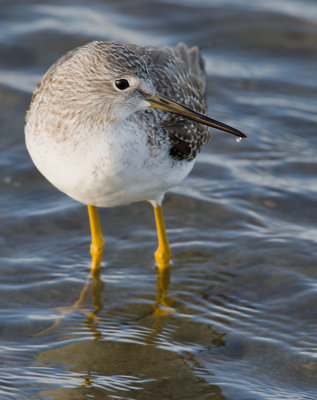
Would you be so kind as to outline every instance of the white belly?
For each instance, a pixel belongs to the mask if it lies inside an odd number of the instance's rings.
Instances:
[[[57,188],[71,197],[83,203],[103,207],[108,207],[146,200],[160,202],[167,190],[185,178],[193,167],[194,162],[185,162],[174,161],[169,157],[167,144],[156,151],[148,145],[146,133],[137,130],[137,126],[117,125],[114,130],[110,128],[105,132],[96,131],[84,132],[77,132],[63,140],[57,140],[54,136],[43,131],[35,133],[30,126],[26,126],[26,142],[28,150],[34,163],[41,173]]]

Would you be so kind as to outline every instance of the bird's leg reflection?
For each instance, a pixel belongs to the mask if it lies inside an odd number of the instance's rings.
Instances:
[[[59,318],[56,319],[52,325],[45,329],[35,334],[35,336],[46,334],[50,330],[54,329],[60,325],[63,318],[73,312],[78,311],[86,316],[86,324],[89,329],[92,333],[95,338],[99,338],[100,334],[96,329],[96,316],[98,312],[102,309],[101,294],[104,288],[104,284],[100,278],[100,268],[92,268],[91,273],[87,278],[85,285],[81,291],[80,295],[78,299],[75,303],[70,306],[66,307],[61,307],[57,309],[60,314]],[[83,305],[85,300],[91,293],[92,299],[93,310],[88,312]]]
[[[102,259],[105,245],[101,226],[100,221],[98,214],[97,208],[95,206],[87,205],[88,211],[90,224],[92,241],[91,242],[90,250],[92,258],[92,262],[91,269],[92,275],[94,270],[98,270],[100,268],[100,264]]]
[[[161,268],[165,268],[169,267],[170,259],[171,251],[170,253],[170,248],[166,232],[162,208],[160,205],[154,204],[153,203],[156,224],[158,239],[158,247],[154,255],[159,269]]]
[[[160,266],[157,269],[157,282],[156,301],[154,305],[154,316],[159,317],[171,314],[175,311],[173,307],[174,298],[168,297],[167,294],[168,289],[170,280],[170,269],[169,265],[164,267]]]
[[[83,377],[83,381],[81,385],[83,387],[90,387],[92,386],[91,375],[90,371],[87,371],[86,375]]]
[[[85,313],[87,317],[85,323],[87,327],[91,332],[95,340],[99,339],[101,335],[97,328],[96,315],[101,311],[103,307],[101,299],[101,294],[105,286],[103,282],[100,278],[100,268],[96,268],[91,270],[91,276],[92,280],[91,285],[91,290],[93,310],[89,313]]]
[[[88,296],[91,292],[92,298],[92,304],[94,308],[91,313],[84,313],[90,321],[95,318],[94,317],[102,308],[101,297],[101,293],[104,288],[104,284],[100,278],[100,268],[96,268],[91,270],[91,276],[88,276],[86,283],[80,294],[78,300],[71,307],[73,310],[80,309],[84,301]],[[89,289],[91,285],[91,290]]]

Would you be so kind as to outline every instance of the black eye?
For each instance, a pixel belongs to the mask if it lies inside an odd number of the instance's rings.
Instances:
[[[129,80],[123,79],[119,79],[115,80],[115,82],[116,87],[120,90],[124,90],[127,89],[130,85],[128,81]]]

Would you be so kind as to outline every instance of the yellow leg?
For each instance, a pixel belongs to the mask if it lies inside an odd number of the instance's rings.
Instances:
[[[88,211],[90,224],[92,241],[91,242],[90,251],[92,258],[91,272],[93,276],[100,267],[100,264],[103,256],[104,248],[105,243],[104,242],[101,226],[97,210],[95,206],[88,205]]]
[[[154,206],[154,211],[157,230],[158,240],[158,247],[155,253],[154,252],[155,259],[159,267],[165,267],[169,266],[170,258],[171,254],[168,239],[166,233],[163,215],[162,206]]]
[[[173,308],[174,298],[168,295],[168,290],[170,278],[170,267],[168,266],[162,267],[158,266],[157,271],[157,284],[156,301],[154,305],[154,314],[156,317],[160,317],[164,316],[169,315],[175,312],[175,309]]]

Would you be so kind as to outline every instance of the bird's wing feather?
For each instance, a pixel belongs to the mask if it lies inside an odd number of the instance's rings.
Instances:
[[[168,97],[198,112],[203,113],[207,113],[207,108],[205,96],[206,84],[206,77],[203,62],[201,58],[197,47],[188,48],[185,44],[181,43],[174,48],[158,49],[149,49],[146,55],[147,61],[148,71],[158,93]],[[170,154],[173,158],[181,160],[192,160],[200,150],[201,145],[209,139],[208,127],[176,115],[157,110],[153,110],[154,114],[159,113],[157,120],[160,124],[162,129],[168,137],[170,142]]]

